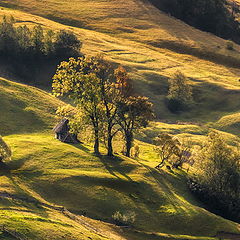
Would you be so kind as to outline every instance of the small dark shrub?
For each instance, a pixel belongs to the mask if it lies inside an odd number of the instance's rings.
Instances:
[[[229,50],[233,51],[234,49],[234,43],[232,41],[228,40],[227,42],[226,40],[226,48]]]
[[[182,111],[186,108],[182,102],[182,101],[175,99],[168,99],[167,102],[167,106],[169,110],[173,113],[178,113]]]
[[[135,213],[131,211],[124,213],[122,213],[118,211],[116,211],[113,215],[112,217],[116,224],[122,226],[128,226],[132,225],[135,221],[136,217],[136,214]]]

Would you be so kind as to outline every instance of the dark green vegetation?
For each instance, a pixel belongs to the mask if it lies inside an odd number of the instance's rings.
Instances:
[[[21,25],[17,27],[14,26],[15,21],[12,16],[9,20],[5,15],[0,25],[0,54],[2,59],[7,63],[14,74],[29,82],[35,83],[32,78],[39,73],[43,66],[49,63],[56,66],[58,62],[73,56],[80,56],[80,51],[81,43],[72,32],[62,30],[57,32],[51,31],[53,30],[44,31],[41,25],[36,25],[31,29],[25,25]]]
[[[240,43],[240,25],[235,14],[237,12],[239,12],[240,8],[234,1],[220,0],[150,0],[154,5],[172,15],[177,18],[182,20],[190,25],[202,30],[209,32],[226,39],[230,39],[236,42]]]
[[[169,79],[169,87],[167,99],[167,105],[170,111],[174,113],[177,113],[186,110],[188,110],[193,102],[193,95],[191,86],[188,84],[188,80],[185,75],[180,72],[176,72],[173,77]]]
[[[240,157],[238,149],[231,148],[222,140],[220,135],[216,132],[211,132],[205,144],[199,153],[200,162],[202,162],[201,167],[200,173],[198,173],[195,179],[190,180],[190,189],[202,200],[206,203],[217,213],[223,216],[233,220],[239,222],[240,218],[240,211],[239,207],[240,195],[240,169],[239,162]]]

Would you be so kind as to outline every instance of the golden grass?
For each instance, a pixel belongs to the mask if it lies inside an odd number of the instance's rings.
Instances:
[[[134,10],[150,12],[142,17],[150,22],[157,20],[153,29],[149,29],[137,30],[132,33],[103,33],[100,27],[93,30],[67,26],[44,18],[21,11],[2,8],[0,11],[0,15],[14,16],[17,20],[17,24],[25,24],[30,25],[37,24],[41,24],[44,28],[53,30],[66,29],[74,31],[83,42],[82,53],[92,55],[99,53],[104,55],[111,60],[125,66],[129,71],[138,92],[147,96],[155,103],[155,110],[158,117],[167,118],[172,115],[167,110],[163,103],[163,99],[166,94],[167,79],[174,73],[179,70],[186,74],[191,80],[191,82],[197,89],[204,90],[202,98],[205,105],[185,118],[205,118],[205,116],[214,116],[208,119],[215,121],[228,111],[219,110],[218,114],[214,108],[207,110],[208,114],[206,114],[206,107],[209,100],[211,104],[218,104],[219,96],[215,94],[216,90],[208,93],[209,89],[208,84],[215,86],[224,90],[240,90],[239,76],[240,72],[239,68],[232,67],[215,63],[216,59],[223,57],[231,56],[237,59],[239,58],[239,47],[236,45],[236,51],[230,51],[226,50],[225,41],[210,34],[199,31],[190,27],[183,23],[156,11],[149,5],[146,10],[143,5]],[[62,17],[67,16],[66,20],[73,15],[83,14],[92,23],[91,17],[82,11],[81,1],[74,2],[75,6],[78,4],[74,11],[70,11],[67,6],[64,11],[61,7],[61,0],[55,5],[53,0],[49,3],[49,7],[43,9],[42,5],[46,1],[26,1],[17,1],[20,6],[27,6],[26,11],[48,16],[48,15],[40,11],[48,11],[54,14],[62,11]],[[196,51],[209,51],[215,54],[221,54],[216,56],[214,61],[205,60],[194,55],[194,49],[199,49]],[[118,10],[114,6],[114,1],[108,1],[106,9],[112,8],[116,11],[126,11],[122,2],[118,6]],[[102,6],[103,2],[94,3],[91,7],[92,11],[99,15],[98,10]],[[229,96],[235,103],[239,102],[237,93]],[[107,22],[104,26],[114,27],[115,25],[105,16]],[[190,49],[190,53],[177,53],[185,50]],[[151,8],[155,20],[150,17]],[[121,24],[129,21],[122,19]],[[142,35],[142,31],[146,36],[146,40]],[[134,1],[129,1],[131,7]],[[195,113],[201,113],[200,117]],[[89,5],[84,5],[86,9]],[[233,111],[230,106],[229,111]]]

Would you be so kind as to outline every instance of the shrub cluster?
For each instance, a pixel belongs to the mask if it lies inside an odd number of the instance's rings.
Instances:
[[[122,226],[130,226],[134,223],[136,218],[136,214],[134,212],[130,211],[125,213],[122,213],[118,211],[114,213],[112,217],[116,224]]]
[[[208,140],[203,148],[199,153],[198,160],[201,164],[201,171],[194,177],[189,180],[189,187],[192,192],[201,200],[207,204],[210,208],[218,214],[235,221],[240,221],[240,157],[239,153],[225,144],[223,139],[219,134],[215,132],[211,132],[209,135]]]
[[[49,61],[54,61],[51,64],[57,65],[61,61],[73,56],[79,56],[80,54],[81,43],[73,33],[69,31],[61,30],[57,32],[53,32],[52,30],[45,31],[41,25],[36,25],[32,28],[30,28],[25,25],[15,26],[17,25],[14,19],[4,17],[0,25],[0,52],[1,60],[9,66],[11,72],[28,81],[32,81],[37,74],[41,66],[48,64]]]
[[[72,32],[62,30],[56,33],[51,30],[44,31],[41,25],[36,25],[31,29],[26,26],[27,25],[15,27],[14,25],[15,21],[13,18],[9,19],[3,16],[3,20],[0,26],[0,51],[1,55],[7,58],[11,58],[24,60],[31,59],[49,58],[58,56],[59,57],[67,57],[77,55],[81,46],[81,42],[77,38]]]
[[[168,108],[171,112],[176,113],[186,110],[188,110],[193,102],[192,91],[192,89],[188,82],[187,78],[184,74],[179,71],[177,71],[173,76],[173,77],[169,79],[169,89],[167,99],[167,104]]]

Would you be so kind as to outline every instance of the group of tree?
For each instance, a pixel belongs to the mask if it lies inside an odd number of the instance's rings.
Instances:
[[[189,182],[189,186],[192,192],[201,200],[210,206],[213,211],[223,216],[239,222],[240,220],[240,155],[238,149],[228,146],[221,135],[217,132],[214,131],[209,133],[207,140],[198,153],[198,157],[197,161],[199,162],[198,170],[194,177],[191,178]]]
[[[122,132],[125,142],[125,152],[126,156],[130,156],[130,151],[133,143],[134,135],[134,131],[147,125],[149,120],[153,117],[152,105],[146,97],[134,95],[132,83],[125,69],[121,66],[116,68],[111,63],[99,55],[94,57],[88,57],[70,58],[69,61],[65,61],[60,64],[53,78],[53,92],[56,97],[67,96],[73,101],[76,107],[65,107],[58,110],[61,116],[67,116],[70,120],[70,126],[75,133],[81,131],[83,126],[90,125],[94,136],[94,152],[99,155],[99,146],[102,139],[106,139],[106,145],[108,152],[108,156],[113,156],[113,139],[117,133]]]
[[[5,15],[0,25],[0,51],[1,55],[7,58],[14,58],[23,60],[30,59],[30,60],[43,58],[62,57],[66,57],[74,56],[79,53],[81,43],[73,33],[69,31],[61,30],[57,32],[50,30],[45,31],[40,24],[34,26],[30,28],[24,25],[15,26],[16,21],[12,16],[9,20]]]
[[[63,60],[67,59],[72,56],[80,56],[81,43],[73,32],[62,30],[55,32],[51,30],[44,30],[40,24],[34,26],[30,28],[25,25],[19,25],[14,18],[8,18],[4,16],[0,26],[0,52],[1,60],[8,64],[10,71],[28,81],[32,80],[38,69],[45,64],[49,64],[48,61],[54,61],[57,63],[50,63],[56,65]]]
[[[204,31],[210,32],[216,35],[226,39],[230,39],[235,41],[239,43],[240,41],[239,32],[240,34],[240,25],[237,19],[235,14],[236,10],[239,11],[239,7],[226,0],[164,0],[160,1],[156,0],[151,0],[157,7],[172,15],[177,18],[182,20],[190,25],[200,29]]]

